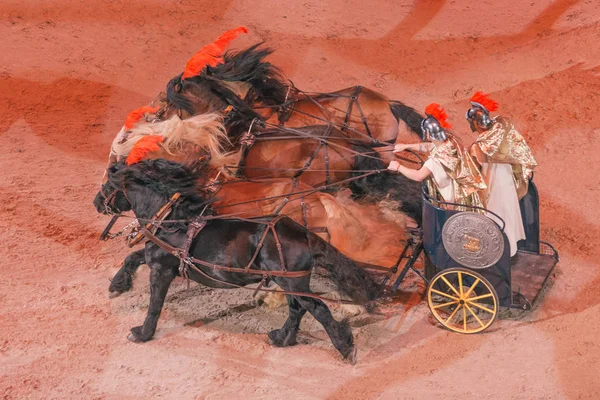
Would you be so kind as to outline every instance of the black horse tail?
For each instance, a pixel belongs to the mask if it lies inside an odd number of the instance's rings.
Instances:
[[[379,286],[369,274],[364,270],[358,267],[356,263],[342,254],[334,247],[318,236],[313,233],[308,233],[309,246],[313,257],[314,266],[323,268],[327,271],[329,279],[335,283],[340,293],[347,295],[355,301],[363,303],[373,300],[379,295]]]
[[[408,127],[412,131],[422,138],[421,123],[424,117],[418,113],[415,109],[406,105],[399,101],[394,100],[390,102],[390,108],[394,116],[398,121],[402,120]]]
[[[380,170],[381,172],[364,178],[353,181],[349,186],[355,197],[368,196],[377,200],[391,199],[400,203],[400,211],[409,216],[420,226],[422,221],[422,207],[421,184],[407,178],[403,175],[390,172],[387,170],[387,166],[379,157],[377,152],[367,146],[355,145],[352,149],[362,154],[355,157],[355,164],[354,169],[361,171],[367,171]],[[353,172],[353,176],[359,176],[364,172]]]

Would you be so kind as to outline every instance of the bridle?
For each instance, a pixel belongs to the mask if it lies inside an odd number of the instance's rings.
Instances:
[[[122,177],[122,181],[119,189],[115,187],[109,183],[108,187],[109,186],[113,187],[114,190],[109,194],[107,195],[104,189],[104,184],[101,188],[100,191],[104,197],[104,202],[105,212],[109,215],[120,215],[121,211],[117,209],[117,213],[113,212],[110,207],[112,206],[115,210],[116,208],[114,202],[118,193],[118,192],[122,192],[126,200],[131,204],[132,204],[127,194],[127,191],[125,187],[125,177]]]
[[[148,230],[154,234],[162,227],[162,223],[172,211],[173,207],[180,197],[179,191],[173,195],[166,204],[162,206],[159,210],[148,223],[141,225],[137,218],[115,234],[109,232],[116,222],[118,218],[122,216],[119,209],[117,214],[112,211],[111,206],[116,209],[114,201],[118,192],[121,191],[127,201],[131,204],[124,184],[121,189],[114,188],[114,191],[107,196],[103,188],[101,188],[101,194],[105,197],[104,206],[107,214],[114,215],[101,235],[100,240],[114,239],[122,235],[127,231],[131,231],[126,235],[128,247],[132,247],[145,238],[144,234],[140,229]]]
[[[104,198],[104,202],[103,202],[106,214],[111,215],[119,214],[121,213],[116,213],[111,209],[115,208],[114,203],[118,190],[115,188],[111,193],[107,195],[104,190],[104,187],[101,187],[100,191]]]

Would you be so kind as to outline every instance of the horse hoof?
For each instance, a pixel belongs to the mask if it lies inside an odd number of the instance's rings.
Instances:
[[[135,343],[142,343],[142,341],[138,339],[139,338],[132,333],[130,333],[127,337],[128,340]]]
[[[127,338],[130,341],[136,343],[142,343],[151,340],[153,335],[151,335],[147,338],[143,337],[142,328],[142,326],[138,326],[131,329],[131,331]]]
[[[356,346],[352,346],[351,351],[350,349],[349,353],[344,359],[345,362],[351,365],[355,365],[357,361],[357,350]]]
[[[273,330],[268,333],[268,341],[270,345],[277,347],[284,347],[284,341],[280,336],[280,330]]]

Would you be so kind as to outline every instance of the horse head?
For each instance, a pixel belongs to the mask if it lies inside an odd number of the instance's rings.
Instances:
[[[151,159],[128,165],[118,163],[107,171],[108,179],[97,194],[94,200],[94,204],[98,212],[106,214],[115,214],[132,210],[138,218],[149,219],[176,193],[180,194],[181,198],[186,200],[185,215],[193,214],[198,207],[206,205],[206,195],[203,189],[198,186],[199,175],[204,173],[208,160],[205,159],[186,165],[162,159]]]
[[[101,188],[95,197],[93,203],[98,213],[107,214],[118,214],[130,210],[131,206],[122,188],[122,182],[114,179],[114,174],[126,167],[123,163],[116,163],[108,168],[105,175],[106,181],[102,184]]]

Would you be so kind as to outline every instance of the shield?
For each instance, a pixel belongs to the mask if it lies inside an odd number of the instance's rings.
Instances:
[[[504,239],[501,231],[497,224],[489,218],[483,215],[471,212],[461,212],[450,217],[446,222],[442,230],[442,239],[444,247],[452,259],[463,266],[474,269],[483,269],[495,265],[500,259],[504,251]]]

